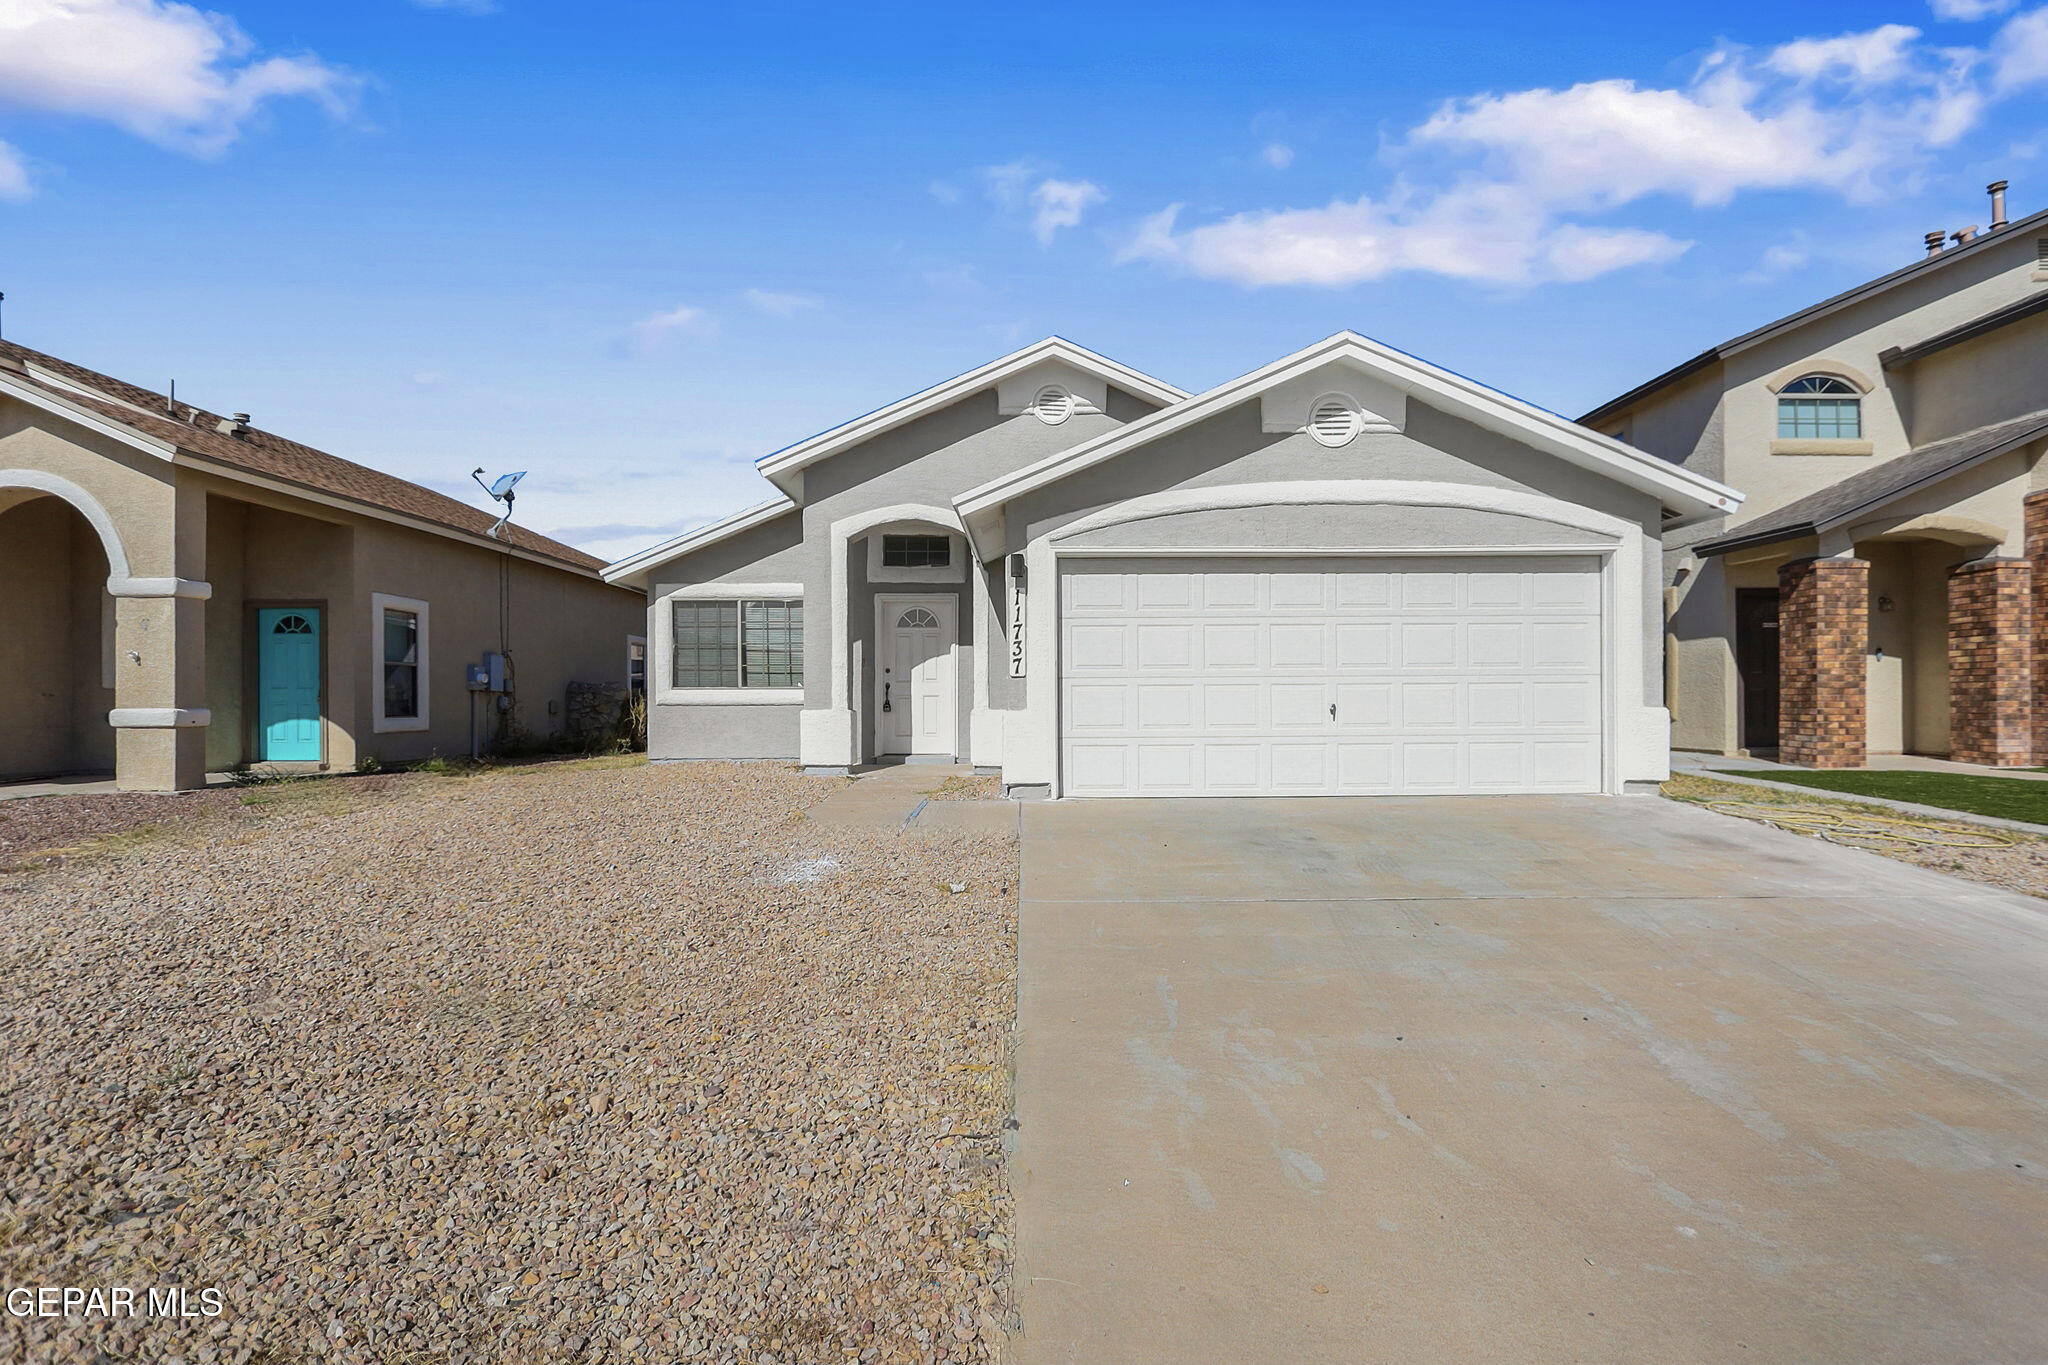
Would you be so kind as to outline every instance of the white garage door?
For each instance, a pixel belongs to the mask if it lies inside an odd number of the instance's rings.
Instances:
[[[1062,718],[1065,791],[1076,796],[1423,794],[1598,791],[1602,785],[1601,577],[1592,557],[1490,557],[1451,559],[1315,561],[1296,571],[1243,571],[1226,562],[1078,565],[1062,574]]]

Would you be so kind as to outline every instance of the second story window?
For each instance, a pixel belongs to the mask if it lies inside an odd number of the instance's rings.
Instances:
[[[1816,440],[1855,440],[1861,438],[1860,398],[1856,389],[1845,380],[1831,375],[1811,374],[1794,380],[1779,391],[1777,436],[1781,439]]]

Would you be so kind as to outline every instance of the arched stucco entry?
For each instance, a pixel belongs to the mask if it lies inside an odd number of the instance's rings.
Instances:
[[[204,784],[204,730],[211,718],[204,702],[204,602],[212,593],[208,582],[169,576],[137,576],[122,529],[101,500],[74,481],[39,468],[0,468],[0,513],[38,522],[36,537],[21,536],[13,548],[16,556],[50,555],[55,544],[64,546],[63,574],[53,559],[43,565],[45,601],[32,604],[17,591],[14,608],[30,618],[41,616],[53,641],[61,634],[65,668],[27,653],[0,670],[0,690],[42,699],[36,710],[63,716],[62,742],[24,749],[19,776],[32,767],[71,771],[112,767],[123,789],[176,790]],[[89,529],[98,551],[88,557],[75,543]],[[82,578],[81,561],[90,558],[93,572]],[[44,510],[60,503],[69,510],[60,515]]]

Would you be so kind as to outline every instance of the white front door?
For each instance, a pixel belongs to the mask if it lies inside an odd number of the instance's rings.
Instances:
[[[1599,791],[1603,780],[1602,572],[1591,556],[1466,558],[1305,562],[1295,571],[1249,572],[1226,563],[1078,566],[1061,575],[1064,790],[1075,796],[1422,794]]]
[[[878,755],[954,755],[957,751],[957,676],[955,671],[956,599],[951,596],[889,596],[877,597],[878,672],[876,690]]]

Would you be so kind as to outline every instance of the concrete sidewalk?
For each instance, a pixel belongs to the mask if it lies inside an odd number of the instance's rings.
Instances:
[[[807,817],[823,826],[901,832],[933,829],[1015,834],[1018,828],[1018,803],[998,798],[977,800],[931,799],[934,793],[974,779],[974,769],[968,765],[938,764],[893,764],[875,767],[846,780],[840,789],[806,812]]]
[[[1920,1362],[2042,1359],[2048,1286],[2048,904],[1651,797],[1059,802],[1024,808],[1016,1154],[1020,1362]]]

